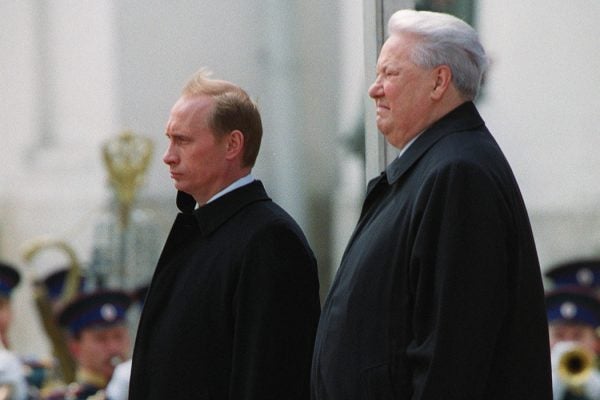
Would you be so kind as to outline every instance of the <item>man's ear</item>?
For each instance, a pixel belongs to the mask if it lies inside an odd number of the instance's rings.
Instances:
[[[431,94],[432,99],[437,100],[441,99],[448,88],[452,82],[452,73],[451,68],[445,65],[441,65],[432,69],[432,76],[434,81],[434,85]]]
[[[244,145],[244,136],[242,132],[238,130],[234,130],[227,135],[226,159],[231,160],[242,156]]]

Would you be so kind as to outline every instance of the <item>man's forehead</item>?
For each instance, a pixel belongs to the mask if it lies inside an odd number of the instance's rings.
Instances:
[[[110,325],[104,325],[100,324],[91,326],[83,330],[82,331],[82,335],[97,336],[106,334],[117,333],[122,333],[127,331],[127,326],[123,323],[118,323]]]
[[[193,95],[195,96],[184,95],[179,98],[176,102],[172,108],[172,113],[177,113],[194,111],[206,109],[212,105],[213,101],[212,97],[205,95]]]
[[[203,95],[198,95],[196,96],[183,96],[176,102],[172,108],[167,125],[168,130],[172,129],[173,125],[184,124],[190,124],[195,125],[205,118],[208,110],[212,107],[213,101],[211,97]]]
[[[551,330],[558,331],[572,331],[591,330],[595,330],[591,325],[579,322],[565,321],[554,321],[549,324]]]

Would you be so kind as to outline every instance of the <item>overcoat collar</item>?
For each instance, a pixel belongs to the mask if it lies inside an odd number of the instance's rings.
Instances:
[[[386,168],[386,173],[381,176],[387,176],[387,180],[390,185],[394,184],[422,155],[438,141],[442,138],[450,134],[464,130],[469,130],[484,125],[484,122],[473,103],[469,101],[462,104],[444,116],[419,136],[401,157],[397,158]]]
[[[196,203],[192,196],[186,193],[179,191],[177,195],[177,205],[181,212],[188,217],[193,217],[202,235],[207,235],[211,233],[235,214],[248,205],[258,201],[268,201],[272,200],[268,196],[261,181],[255,179],[254,181],[233,191],[228,193],[216,200],[194,210]]]

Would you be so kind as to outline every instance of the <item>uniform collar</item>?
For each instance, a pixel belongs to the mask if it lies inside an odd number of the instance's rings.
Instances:
[[[99,389],[106,387],[108,381],[101,375],[85,369],[81,368],[76,371],[76,382],[82,385],[92,386]]]

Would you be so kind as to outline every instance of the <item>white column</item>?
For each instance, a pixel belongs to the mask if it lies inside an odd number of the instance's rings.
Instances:
[[[269,167],[269,171],[265,171],[276,185],[268,187],[272,196],[302,225],[306,228],[306,199],[303,190],[306,186],[306,176],[303,165],[303,154],[305,141],[302,120],[302,71],[299,51],[296,42],[297,16],[291,3],[278,0],[264,1],[264,31],[265,55],[260,62],[263,67],[264,90],[265,96],[259,100],[264,118],[264,133],[270,137],[263,142],[265,147],[261,149],[260,157]]]

